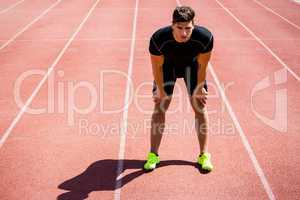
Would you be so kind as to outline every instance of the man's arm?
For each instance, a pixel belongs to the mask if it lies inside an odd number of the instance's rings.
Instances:
[[[163,70],[164,56],[162,55],[158,55],[160,56],[150,54],[151,58],[152,68],[153,76],[156,84],[159,90],[159,92],[164,92],[163,81]]]
[[[203,86],[204,86],[204,82],[206,78],[207,66],[211,56],[211,51],[203,54],[201,52],[197,57],[197,61],[199,66],[198,70],[197,79],[197,90],[202,90]]]
[[[197,86],[195,91],[195,94],[193,94],[194,98],[200,101],[200,102],[203,106],[206,104],[207,96],[207,92],[204,88],[205,79],[206,79],[207,66],[211,56],[211,50],[210,52],[204,53],[199,54],[197,57],[197,61],[199,66],[197,76]]]

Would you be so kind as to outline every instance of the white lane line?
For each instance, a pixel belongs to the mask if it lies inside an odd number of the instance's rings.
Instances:
[[[259,177],[268,196],[270,200],[275,200],[275,197],[271,188],[257,159],[254,152],[251,147],[245,134],[229,102],[222,87],[218,78],[214,70],[212,65],[209,62],[209,69],[221,95],[221,97],[226,106],[227,109],[239,134],[241,138],[243,145],[245,148],[254,166],[256,172]]]
[[[19,112],[10,125],[3,135],[0,140],[0,148],[1,148],[11,133],[13,129],[19,121],[22,116],[37,94],[43,85],[46,81],[48,77],[52,72],[57,64],[60,60],[70,45],[85,23],[99,2],[101,0],[97,0],[93,5],[91,9],[89,10],[87,14],[83,20],[77,28],[67,43],[61,51],[50,67],[49,67],[47,72],[43,78],[36,87],[33,92]]]
[[[131,38],[81,38],[77,38],[76,41],[126,41],[130,40],[131,42]],[[68,41],[68,38],[52,38],[48,39],[19,39],[14,41],[21,42],[51,42],[64,41]],[[215,38],[215,41],[257,41],[253,38],[249,38],[243,39],[245,38]],[[147,41],[150,39],[146,38],[136,38],[136,41]],[[300,41],[300,39],[292,38],[288,39],[283,40],[285,41]],[[277,40],[280,41],[284,41],[281,39],[267,39],[264,41],[273,41]],[[0,38],[0,42],[4,42],[7,40],[1,40]]]
[[[130,91],[131,80],[133,68],[134,56],[135,48],[136,36],[136,32],[137,22],[138,12],[139,0],[135,0],[135,9],[133,21],[132,37],[131,40],[130,55],[128,67],[127,77],[128,77],[126,85],[126,92],[124,100],[124,110],[122,118],[122,122],[120,130],[120,140],[119,151],[117,168],[117,172],[116,172],[118,176],[116,179],[114,197],[115,200],[120,200],[121,198],[121,191],[122,181],[121,181],[123,169],[124,169],[124,164],[125,150],[127,129],[128,125],[128,111],[129,107]]]
[[[0,14],[4,14],[4,13],[9,11],[10,10],[14,8],[25,1],[26,0],[23,0],[19,1],[13,4],[5,9],[1,10],[0,13]]]
[[[238,19],[232,12],[221,3],[217,0],[215,0],[229,15],[243,27],[246,31],[250,33],[251,36],[255,38],[257,42],[258,42],[274,57],[287,71],[291,73],[292,76],[298,81],[300,81],[300,77],[293,71],[272,51],[257,35],[249,28]]]
[[[300,4],[300,0],[292,0],[294,3],[299,4]]]
[[[257,0],[253,0],[253,1],[262,7],[275,15],[279,17],[286,22],[296,28],[300,30],[300,26],[299,26],[292,22],[287,19],[276,12],[259,1]]]
[[[7,42],[0,46],[0,50],[4,49],[6,47],[12,42],[19,36],[22,34],[28,29],[35,23],[39,20],[45,15],[53,8],[59,3],[63,0],[58,0],[47,9],[32,21],[27,25],[16,33],[13,37],[10,38]]]
[[[233,110],[227,98],[218,78],[210,62],[208,66],[213,78],[216,83],[222,99],[225,104],[228,111],[233,121],[235,126],[238,131],[241,138],[243,144],[254,166],[256,172],[259,177],[268,196],[270,200],[275,200],[275,197],[271,188],[265,176],[263,171],[258,162],[254,152],[251,147],[245,134]],[[181,5],[180,1],[176,0],[178,5]]]
[[[182,6],[181,2],[178,0],[176,0],[176,2],[178,6]]]

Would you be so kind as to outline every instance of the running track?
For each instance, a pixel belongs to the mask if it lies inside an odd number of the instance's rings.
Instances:
[[[167,0],[163,1],[127,0],[71,0],[20,1],[14,0],[0,1],[0,88],[0,159],[0,200],[28,199],[32,200],[49,199],[69,200],[90,199],[279,199],[298,199],[300,195],[300,141],[299,130],[300,97],[299,93],[300,59],[300,4],[285,0],[272,1],[268,0]],[[189,105],[182,79],[178,81],[174,98],[167,116],[167,126],[160,150],[161,166],[152,173],[144,173],[141,169],[149,147],[149,121],[153,104],[150,95],[152,78],[148,52],[148,40],[154,30],[169,23],[173,7],[181,4],[193,6],[197,13],[197,23],[209,28],[215,34],[215,47],[208,75],[210,96],[208,106],[211,127],[209,148],[216,169],[208,174],[201,174],[195,167],[195,160],[199,150],[192,122],[193,114]],[[30,109],[45,109],[34,115]]]

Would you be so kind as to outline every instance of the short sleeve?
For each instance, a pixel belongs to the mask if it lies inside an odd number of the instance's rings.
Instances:
[[[159,48],[153,36],[152,36],[150,40],[149,48],[149,52],[153,55],[162,55],[162,53]]]
[[[214,41],[213,35],[211,35],[210,39],[207,44],[204,48],[202,52],[200,53],[207,53],[211,51],[213,49]]]

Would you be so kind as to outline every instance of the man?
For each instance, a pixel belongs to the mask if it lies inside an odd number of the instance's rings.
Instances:
[[[183,6],[174,8],[172,25],[160,29],[153,34],[151,38],[149,48],[154,79],[153,94],[153,98],[155,104],[151,122],[151,148],[148,156],[147,161],[144,165],[144,169],[148,171],[155,169],[160,160],[158,155],[158,151],[162,136],[165,122],[165,113],[171,101],[175,82],[177,78],[184,78],[185,83],[190,97],[191,104],[195,113],[195,126],[199,140],[200,152],[197,162],[202,170],[212,171],[213,166],[210,160],[210,155],[207,151],[208,135],[208,117],[206,109],[207,92],[206,75],[206,69],[210,58],[213,45],[213,36],[206,28],[194,25],[194,19],[195,13],[191,7]]]

